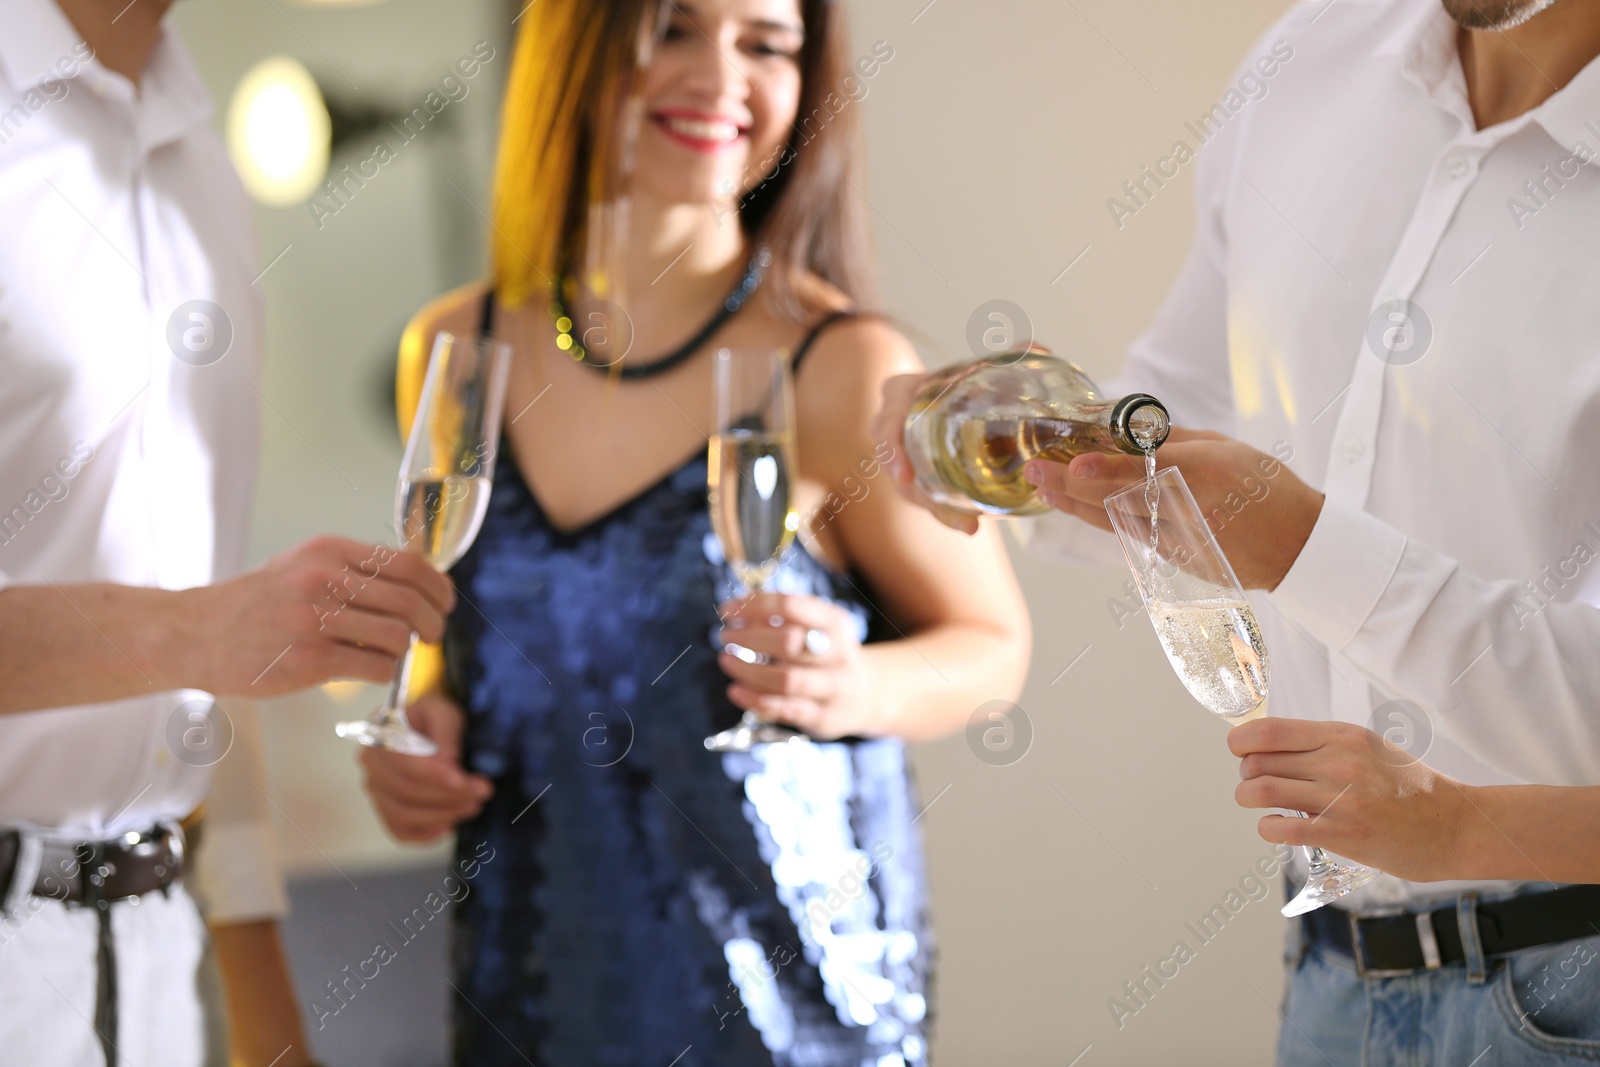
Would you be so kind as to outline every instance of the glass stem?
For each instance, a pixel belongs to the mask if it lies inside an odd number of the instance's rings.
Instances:
[[[1317,846],[1305,845],[1301,847],[1305,854],[1309,867],[1309,875],[1313,877],[1317,876],[1328,870],[1331,866],[1323,850]],[[1301,819],[1310,819],[1306,813],[1299,811],[1293,811],[1292,814]]]
[[[741,726],[753,730],[766,725],[766,721],[754,709],[744,709],[741,718]],[[764,591],[765,582],[758,577],[752,578],[740,576],[742,582],[750,595],[758,595]],[[759,656],[760,662],[771,662],[766,656]]]
[[[387,722],[403,721],[406,709],[406,704],[409,687],[412,654],[419,641],[419,634],[412,632],[409,638],[409,644],[405,655],[397,666],[392,680],[388,698],[379,714],[380,721]]]

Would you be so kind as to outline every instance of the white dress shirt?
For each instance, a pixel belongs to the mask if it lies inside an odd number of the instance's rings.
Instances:
[[[1146,390],[1166,400],[1177,424],[1218,430],[1269,452],[1292,449],[1291,470],[1328,496],[1303,553],[1273,595],[1252,597],[1272,659],[1272,713],[1389,726],[1387,701],[1408,701],[1430,765],[1469,783],[1600,784],[1600,386],[1600,162],[1578,162],[1600,152],[1600,63],[1592,63],[1543,105],[1516,119],[1478,132],[1469,105],[1452,22],[1436,0],[1318,0],[1295,7],[1253,50],[1246,71],[1281,41],[1291,49],[1256,100],[1243,100],[1200,151],[1196,167],[1197,236],[1189,258],[1152,328],[1133,346],[1127,371],[1111,390]],[[1357,908],[1435,899],[1469,888],[1506,889],[1509,883],[1405,883],[1387,876],[1349,900]],[[1033,531],[1036,550],[1106,559],[1107,542],[1057,514]],[[1372,317],[1379,352],[1387,329],[1419,328],[1376,311],[1389,300],[1411,301],[1432,325],[1429,348],[1418,331],[1389,339],[1404,351],[1381,359],[1367,341]]]
[[[165,28],[137,88],[100,64],[51,0],[0,0],[0,559],[0,585],[102,581],[177,589],[210,583],[241,568],[256,465],[258,402],[253,383],[262,349],[251,211],[223,147],[208,125],[211,103],[173,31]],[[0,825],[36,827],[64,835],[102,837],[182,817],[203,801],[213,774],[203,754],[183,750],[184,730],[196,727],[179,708],[204,693],[155,693],[112,703],[0,716]],[[240,918],[282,910],[267,821],[230,803],[231,816],[209,827],[204,863],[216,872],[215,917]],[[223,706],[245,750],[254,737],[253,709],[243,702]],[[255,755],[246,750],[216,765],[220,773],[253,774]]]

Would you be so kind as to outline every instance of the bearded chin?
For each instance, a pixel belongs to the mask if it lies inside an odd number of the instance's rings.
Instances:
[[[1550,7],[1557,0],[1443,0],[1443,5],[1450,16],[1460,25],[1468,30],[1501,31],[1521,25]]]

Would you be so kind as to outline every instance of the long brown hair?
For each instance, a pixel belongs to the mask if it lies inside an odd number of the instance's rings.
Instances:
[[[504,108],[495,184],[492,280],[500,301],[511,307],[549,292],[566,265],[575,262],[594,205],[611,202],[619,195],[623,171],[619,130],[632,84],[651,51],[667,0],[543,0],[526,8],[515,49]],[[808,311],[798,296],[797,281],[808,270],[840,289],[858,304],[871,304],[874,297],[866,218],[852,184],[860,185],[859,126],[853,100],[843,93],[850,72],[839,0],[799,0],[806,35],[798,60],[801,77],[799,108],[785,148],[773,159],[752,162],[752,170],[767,164],[769,171],[748,176],[754,183],[741,197],[739,221],[748,239],[767,244],[775,260],[768,280],[781,311],[799,322]]]

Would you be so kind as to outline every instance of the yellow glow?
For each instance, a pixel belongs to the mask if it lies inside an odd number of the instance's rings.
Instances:
[[[288,206],[306,201],[323,182],[327,170],[331,140],[331,126],[326,105],[312,75],[297,61],[284,55],[264,59],[244,75],[236,89],[229,110],[227,130],[230,155],[248,191],[257,201],[273,206]]]
[[[327,697],[337,703],[341,704],[350,702],[360,695],[363,690],[367,688],[367,684],[359,681],[341,680],[324,683],[320,688]]]
[[[1292,384],[1284,356],[1281,350],[1273,349],[1268,355],[1279,401],[1288,424],[1293,427],[1298,424],[1296,407]]]
[[[1241,417],[1248,418],[1259,414],[1264,406],[1261,376],[1261,355],[1242,314],[1231,315],[1228,343],[1230,367],[1236,410]]]

